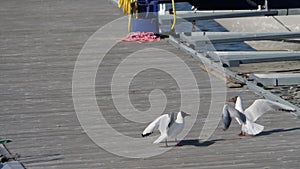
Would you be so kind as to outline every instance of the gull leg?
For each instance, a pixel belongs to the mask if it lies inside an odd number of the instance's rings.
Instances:
[[[181,145],[180,145],[177,139],[178,138],[175,138],[176,146],[183,146]]]
[[[246,136],[246,133],[242,131],[237,135],[242,136]]]
[[[168,147],[167,140],[166,138],[165,142],[165,146]]]

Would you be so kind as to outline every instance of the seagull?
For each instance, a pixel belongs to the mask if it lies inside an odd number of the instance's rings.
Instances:
[[[184,127],[184,118],[187,116],[191,116],[190,114],[182,111],[181,111],[177,113],[172,112],[168,114],[164,114],[155,119],[155,120],[148,125],[142,133],[142,137],[144,137],[148,136],[154,132],[154,130],[158,128],[158,129],[160,132],[160,137],[153,142],[153,144],[157,144],[163,141],[165,141],[166,147],[168,146],[167,142],[168,138],[175,138],[176,143],[177,142],[177,138],[176,138],[179,133],[181,133]]]
[[[232,119],[234,117],[241,127],[242,125],[241,132],[239,135],[240,136],[245,136],[246,133],[250,135],[256,135],[261,132],[264,128],[264,127],[254,122],[249,121],[244,113],[241,112],[231,105],[229,104],[225,104],[223,108],[222,119],[223,117],[223,125],[224,125],[223,129],[224,131],[228,129],[231,123]]]
[[[256,135],[262,132],[264,128],[262,125],[255,123],[257,119],[261,117],[264,114],[268,112],[275,111],[279,111],[296,112],[296,109],[290,106],[273,101],[265,99],[258,99],[253,102],[251,106],[244,110],[242,101],[241,97],[237,96],[233,98],[229,99],[229,102],[233,102],[235,103],[235,107],[232,106],[228,104],[225,104],[223,108],[222,119],[223,117],[224,130],[228,129],[231,123],[231,119],[232,117],[236,119],[241,126],[242,126],[240,136],[244,136],[247,134],[246,133],[250,135]]]

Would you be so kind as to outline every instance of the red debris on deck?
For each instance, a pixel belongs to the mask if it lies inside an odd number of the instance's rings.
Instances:
[[[122,42],[131,42],[135,41],[141,43],[145,42],[160,41],[160,37],[156,35],[154,34],[156,33],[150,32],[131,32],[127,37],[119,41]]]

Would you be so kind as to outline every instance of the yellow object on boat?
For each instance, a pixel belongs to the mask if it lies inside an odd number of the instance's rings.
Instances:
[[[118,6],[119,8],[123,8],[123,14],[125,15],[127,12],[128,16],[128,32],[130,32],[131,28],[131,3],[134,2],[135,2],[135,4],[132,9],[132,12],[135,14],[137,14],[137,5],[136,0],[118,0]]]
[[[176,22],[176,15],[175,2],[176,1],[172,0],[172,4],[173,14],[173,21],[171,27],[171,31],[174,30]]]
[[[119,8],[123,8],[123,13],[125,16],[126,12],[129,16],[131,12],[131,3],[136,1],[134,0],[118,0],[118,6]]]

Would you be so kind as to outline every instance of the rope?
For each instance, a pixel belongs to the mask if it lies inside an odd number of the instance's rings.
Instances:
[[[123,8],[123,14],[125,14],[123,15],[128,14],[128,32],[130,32],[131,28],[131,3],[135,2],[137,1],[133,0],[118,0],[118,6],[119,8]],[[132,9],[133,14],[134,13],[137,13],[137,3],[135,3],[135,4]]]
[[[130,32],[128,36],[118,42],[131,42],[135,41],[140,43],[147,42],[160,41],[160,37],[155,34],[156,33],[150,32]]]
[[[176,13],[175,4],[174,0],[172,0],[173,16],[173,22],[171,26],[171,31],[174,30],[176,22]]]

